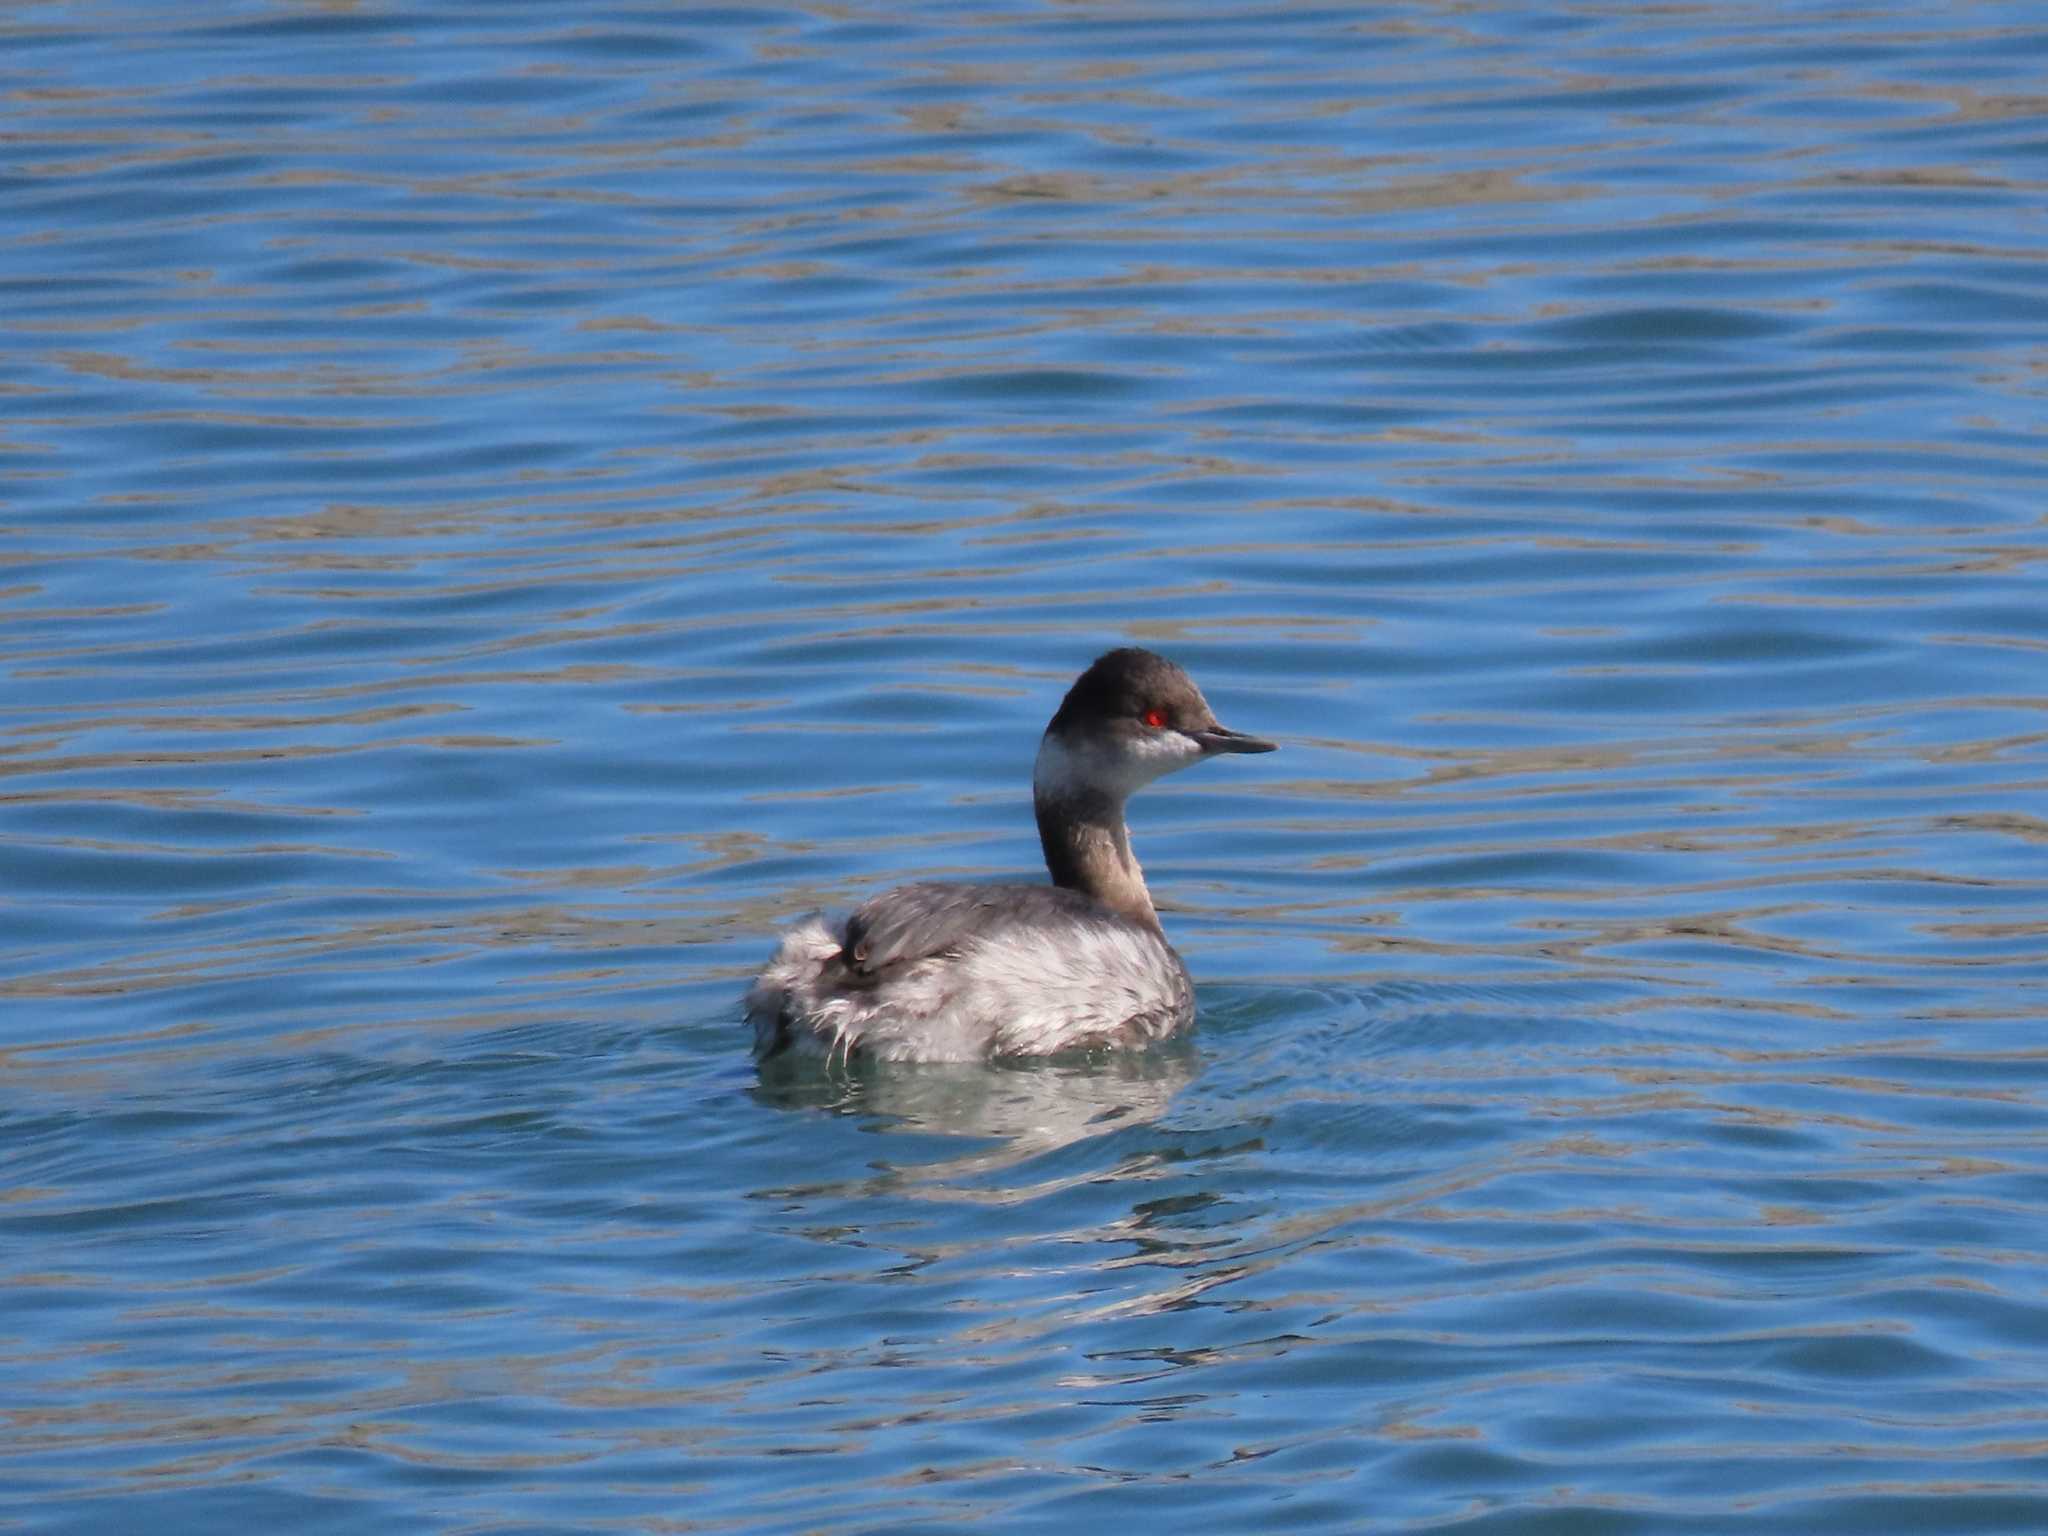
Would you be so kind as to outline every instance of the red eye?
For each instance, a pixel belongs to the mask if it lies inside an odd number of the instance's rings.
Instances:
[[[1155,729],[1163,728],[1167,723],[1167,715],[1162,709],[1153,708],[1146,711],[1142,717],[1143,723],[1149,727]]]

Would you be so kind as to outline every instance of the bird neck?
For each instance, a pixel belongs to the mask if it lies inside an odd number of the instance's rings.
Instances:
[[[1081,892],[1106,907],[1157,931],[1161,927],[1131,843],[1124,815],[1125,799],[1089,784],[1085,775],[1076,773],[1074,760],[1059,738],[1049,733],[1042,744],[1034,777],[1034,809],[1046,866],[1055,885]]]

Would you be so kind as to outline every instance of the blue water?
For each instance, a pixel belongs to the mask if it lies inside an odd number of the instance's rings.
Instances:
[[[13,7],[0,38],[0,1527],[41,1532],[1063,1531],[1105,1520],[1180,1532],[2037,1532],[2048,1528],[2048,1041],[2048,9],[2041,6],[666,6],[78,3]],[[1032,872],[1026,773],[1044,718],[1091,655],[1135,641],[1187,663],[1226,721],[1283,745],[1170,780],[1133,804],[1137,845],[1201,999],[1193,1038],[1145,1057],[997,1067],[755,1072],[736,1001],[784,923],[900,879]]]

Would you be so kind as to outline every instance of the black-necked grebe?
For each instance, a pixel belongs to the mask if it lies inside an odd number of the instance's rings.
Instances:
[[[1096,1046],[1133,1046],[1164,1039],[1193,1019],[1193,989],[1184,962],[1166,941],[1129,839],[1123,811],[1129,795],[1159,777],[1221,753],[1268,753],[1275,744],[1223,728],[1193,681],[1178,665],[1148,650],[1124,647],[1099,657],[1072,686],[1042,737],[1033,777],[1034,806],[1051,884],[912,884],[873,897],[842,922],[812,918],[790,932],[745,999],[760,1058],[794,1050],[830,1057],[939,1061],[1042,1055]]]

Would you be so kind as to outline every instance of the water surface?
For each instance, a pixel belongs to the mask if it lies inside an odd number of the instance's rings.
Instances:
[[[2042,602],[2048,19],[2037,6],[685,7],[255,3],[190,9],[79,0],[0,19],[0,343],[0,1522],[45,1532],[1058,1529],[1118,1518],[1186,1531],[2027,1532],[2048,1528],[2048,874],[2048,603]],[[1226,720],[1284,747],[1171,780],[1135,805],[1137,841],[1203,1011],[1192,1040],[1142,1059],[757,1075],[735,1009],[777,926],[895,879],[1021,874],[1037,864],[1024,784],[1037,733],[1074,671],[1119,642],[1185,661]]]

